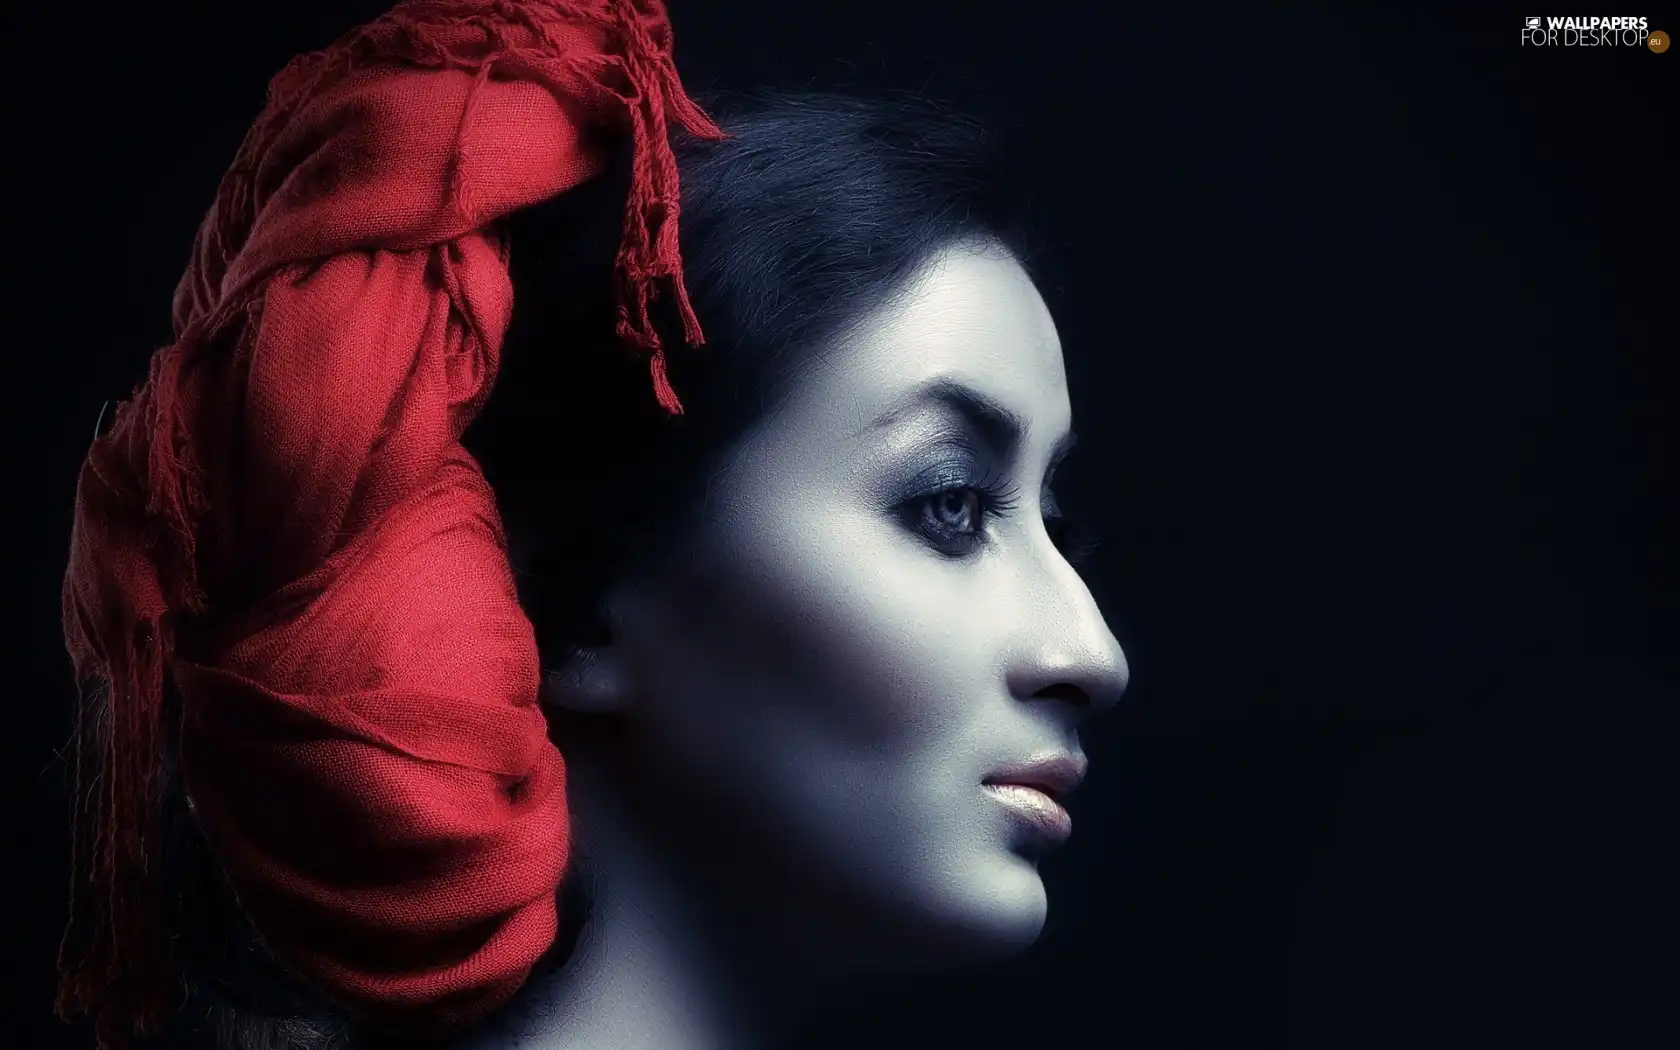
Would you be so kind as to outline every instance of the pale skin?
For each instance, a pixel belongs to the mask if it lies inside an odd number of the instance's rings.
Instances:
[[[997,770],[1051,753],[1081,759],[1077,728],[1125,692],[1127,661],[1083,581],[1051,540],[1049,481],[1072,424],[1060,342],[1048,311],[1024,270],[1003,251],[978,243],[951,246],[929,259],[898,296],[818,353],[782,404],[747,433],[711,482],[703,524],[629,572],[607,593],[601,614],[611,640],[549,671],[543,699],[558,708],[609,715],[623,727],[610,744],[567,752],[580,876],[596,898],[579,946],[562,973],[534,979],[506,1018],[460,1044],[467,1048],[736,1048],[770,1043],[804,994],[847,972],[931,968],[1014,955],[1037,939],[1048,907],[1037,864],[1053,843],[982,785]]]

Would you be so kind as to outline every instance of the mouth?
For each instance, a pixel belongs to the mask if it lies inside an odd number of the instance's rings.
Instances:
[[[1072,831],[1072,818],[1061,802],[1084,778],[1087,763],[1083,756],[1056,754],[988,776],[983,782],[984,789],[996,800],[1008,807],[1017,818],[1038,835],[1058,844],[1067,840]]]

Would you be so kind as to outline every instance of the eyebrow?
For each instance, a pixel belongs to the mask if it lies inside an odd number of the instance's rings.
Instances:
[[[942,408],[959,417],[964,424],[975,432],[997,458],[1006,460],[1013,457],[1027,429],[1022,417],[991,397],[961,382],[946,377],[923,383],[896,401],[866,428],[872,431],[892,426],[914,411],[930,405]],[[1070,430],[1059,437],[1051,450],[1050,465],[1052,470],[1078,442],[1075,434]]]

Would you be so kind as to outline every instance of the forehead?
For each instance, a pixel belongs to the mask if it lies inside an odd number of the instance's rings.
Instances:
[[[827,351],[817,355],[789,398],[790,415],[809,423],[822,418],[849,434],[902,403],[907,395],[933,384],[965,385],[1018,417],[1028,426],[1027,442],[1048,445],[1068,430],[1071,420],[1060,342],[1048,309],[1021,265],[997,248],[960,245],[941,251],[921,267],[893,300],[863,320]]]

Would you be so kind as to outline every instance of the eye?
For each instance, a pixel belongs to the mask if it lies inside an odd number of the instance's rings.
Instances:
[[[1012,491],[1000,484],[984,481],[973,481],[965,483],[946,483],[911,499],[901,506],[907,525],[937,550],[949,556],[962,556],[972,553],[985,543],[988,519],[1007,514],[1015,503]]]
[[[978,489],[970,487],[943,490],[931,495],[924,501],[923,512],[929,527],[954,533],[973,533],[979,530],[986,507],[984,494]]]

